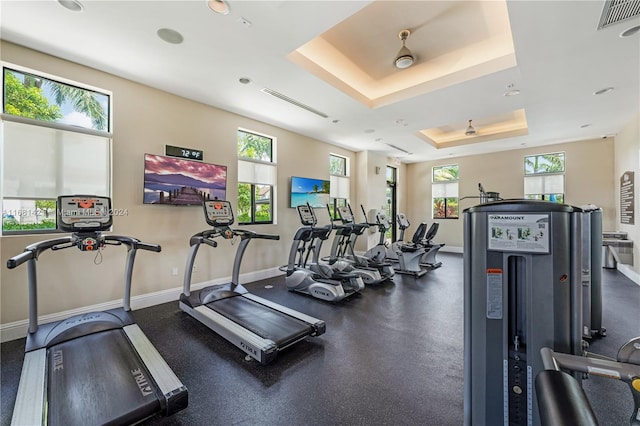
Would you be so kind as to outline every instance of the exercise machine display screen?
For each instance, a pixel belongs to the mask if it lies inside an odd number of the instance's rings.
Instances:
[[[384,212],[378,212],[376,216],[379,223],[385,227],[386,229],[390,228],[390,224],[389,220]]]
[[[203,204],[207,223],[212,226],[222,226],[234,224],[234,217],[230,202],[222,200],[213,200],[211,201],[205,201]]]
[[[112,226],[111,201],[110,197],[80,195],[72,196],[59,196],[57,202],[57,214],[58,228],[64,231],[71,232],[91,232],[108,230]]]
[[[297,206],[299,217],[300,215],[301,223],[305,226],[312,226],[317,223],[316,219],[315,214],[312,208],[307,205],[300,205]]]
[[[354,222],[353,221],[353,216],[348,206],[339,206],[338,209],[340,216],[341,217],[343,222],[348,223]]]

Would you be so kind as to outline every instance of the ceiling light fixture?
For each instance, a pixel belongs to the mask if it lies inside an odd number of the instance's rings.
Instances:
[[[466,130],[465,135],[467,136],[471,136],[476,134],[476,131],[472,125],[472,120],[469,120],[469,124]]]
[[[395,66],[400,69],[407,68],[414,64],[415,58],[410,50],[405,45],[406,41],[410,34],[410,30],[406,29],[399,32],[398,36],[402,41],[402,47],[396,56],[395,61]]]
[[[171,44],[181,44],[184,39],[182,35],[178,32],[174,30],[166,28],[162,28],[157,31],[158,37],[164,41]]]
[[[58,3],[62,6],[69,10],[74,12],[78,12],[83,11],[84,7],[79,1],[75,0],[58,0]]]
[[[640,25],[637,25],[630,28],[629,28],[621,33],[620,33],[619,37],[623,38],[630,37],[636,34],[640,33]]]
[[[228,3],[224,0],[208,0],[207,3],[209,8],[214,12],[218,14],[225,15],[229,14],[230,10]]]

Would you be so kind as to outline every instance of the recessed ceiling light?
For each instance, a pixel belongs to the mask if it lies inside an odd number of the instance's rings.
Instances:
[[[601,95],[609,92],[614,90],[614,88],[612,87],[609,87],[605,88],[598,90],[593,93],[595,95]]]
[[[621,33],[620,33],[619,37],[623,38],[632,36],[639,33],[640,31],[640,25],[639,25],[629,28]]]
[[[230,10],[228,3],[224,0],[208,0],[207,3],[209,8],[214,12],[218,14],[225,15],[229,14]]]
[[[253,81],[249,78],[245,77],[241,77],[239,80],[240,83],[243,84],[249,84]]]
[[[336,124],[340,122],[340,121],[339,119],[335,119],[331,121],[333,122],[332,123]]]
[[[164,41],[168,43],[174,44],[178,44],[182,43],[184,39],[182,35],[178,32],[174,30],[166,28],[162,28],[157,31],[157,35]]]
[[[591,126],[591,124],[584,124],[579,127],[581,128],[586,128]]]
[[[78,12],[83,11],[84,7],[79,1],[75,0],[58,0],[58,3],[65,8],[74,12]]]

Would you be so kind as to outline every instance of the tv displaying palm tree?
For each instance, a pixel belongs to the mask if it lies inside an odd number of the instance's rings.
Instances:
[[[330,180],[325,180],[291,176],[291,198],[290,207],[294,208],[300,205],[306,205],[308,202],[311,207],[318,207],[323,208],[330,203]]]

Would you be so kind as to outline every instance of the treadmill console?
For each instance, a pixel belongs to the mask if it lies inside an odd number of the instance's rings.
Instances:
[[[205,217],[208,224],[212,226],[217,227],[232,225],[234,222],[234,217],[230,202],[222,200],[212,200],[203,202]]]
[[[68,232],[79,232],[88,233],[108,230],[112,225],[113,222],[111,212],[111,199],[108,197],[81,195],[74,195],[72,196],[59,196],[57,200],[57,223],[59,229]]]
[[[303,226],[312,226],[316,225],[317,221],[315,214],[312,208],[308,205],[298,205],[297,208],[300,219]]]

